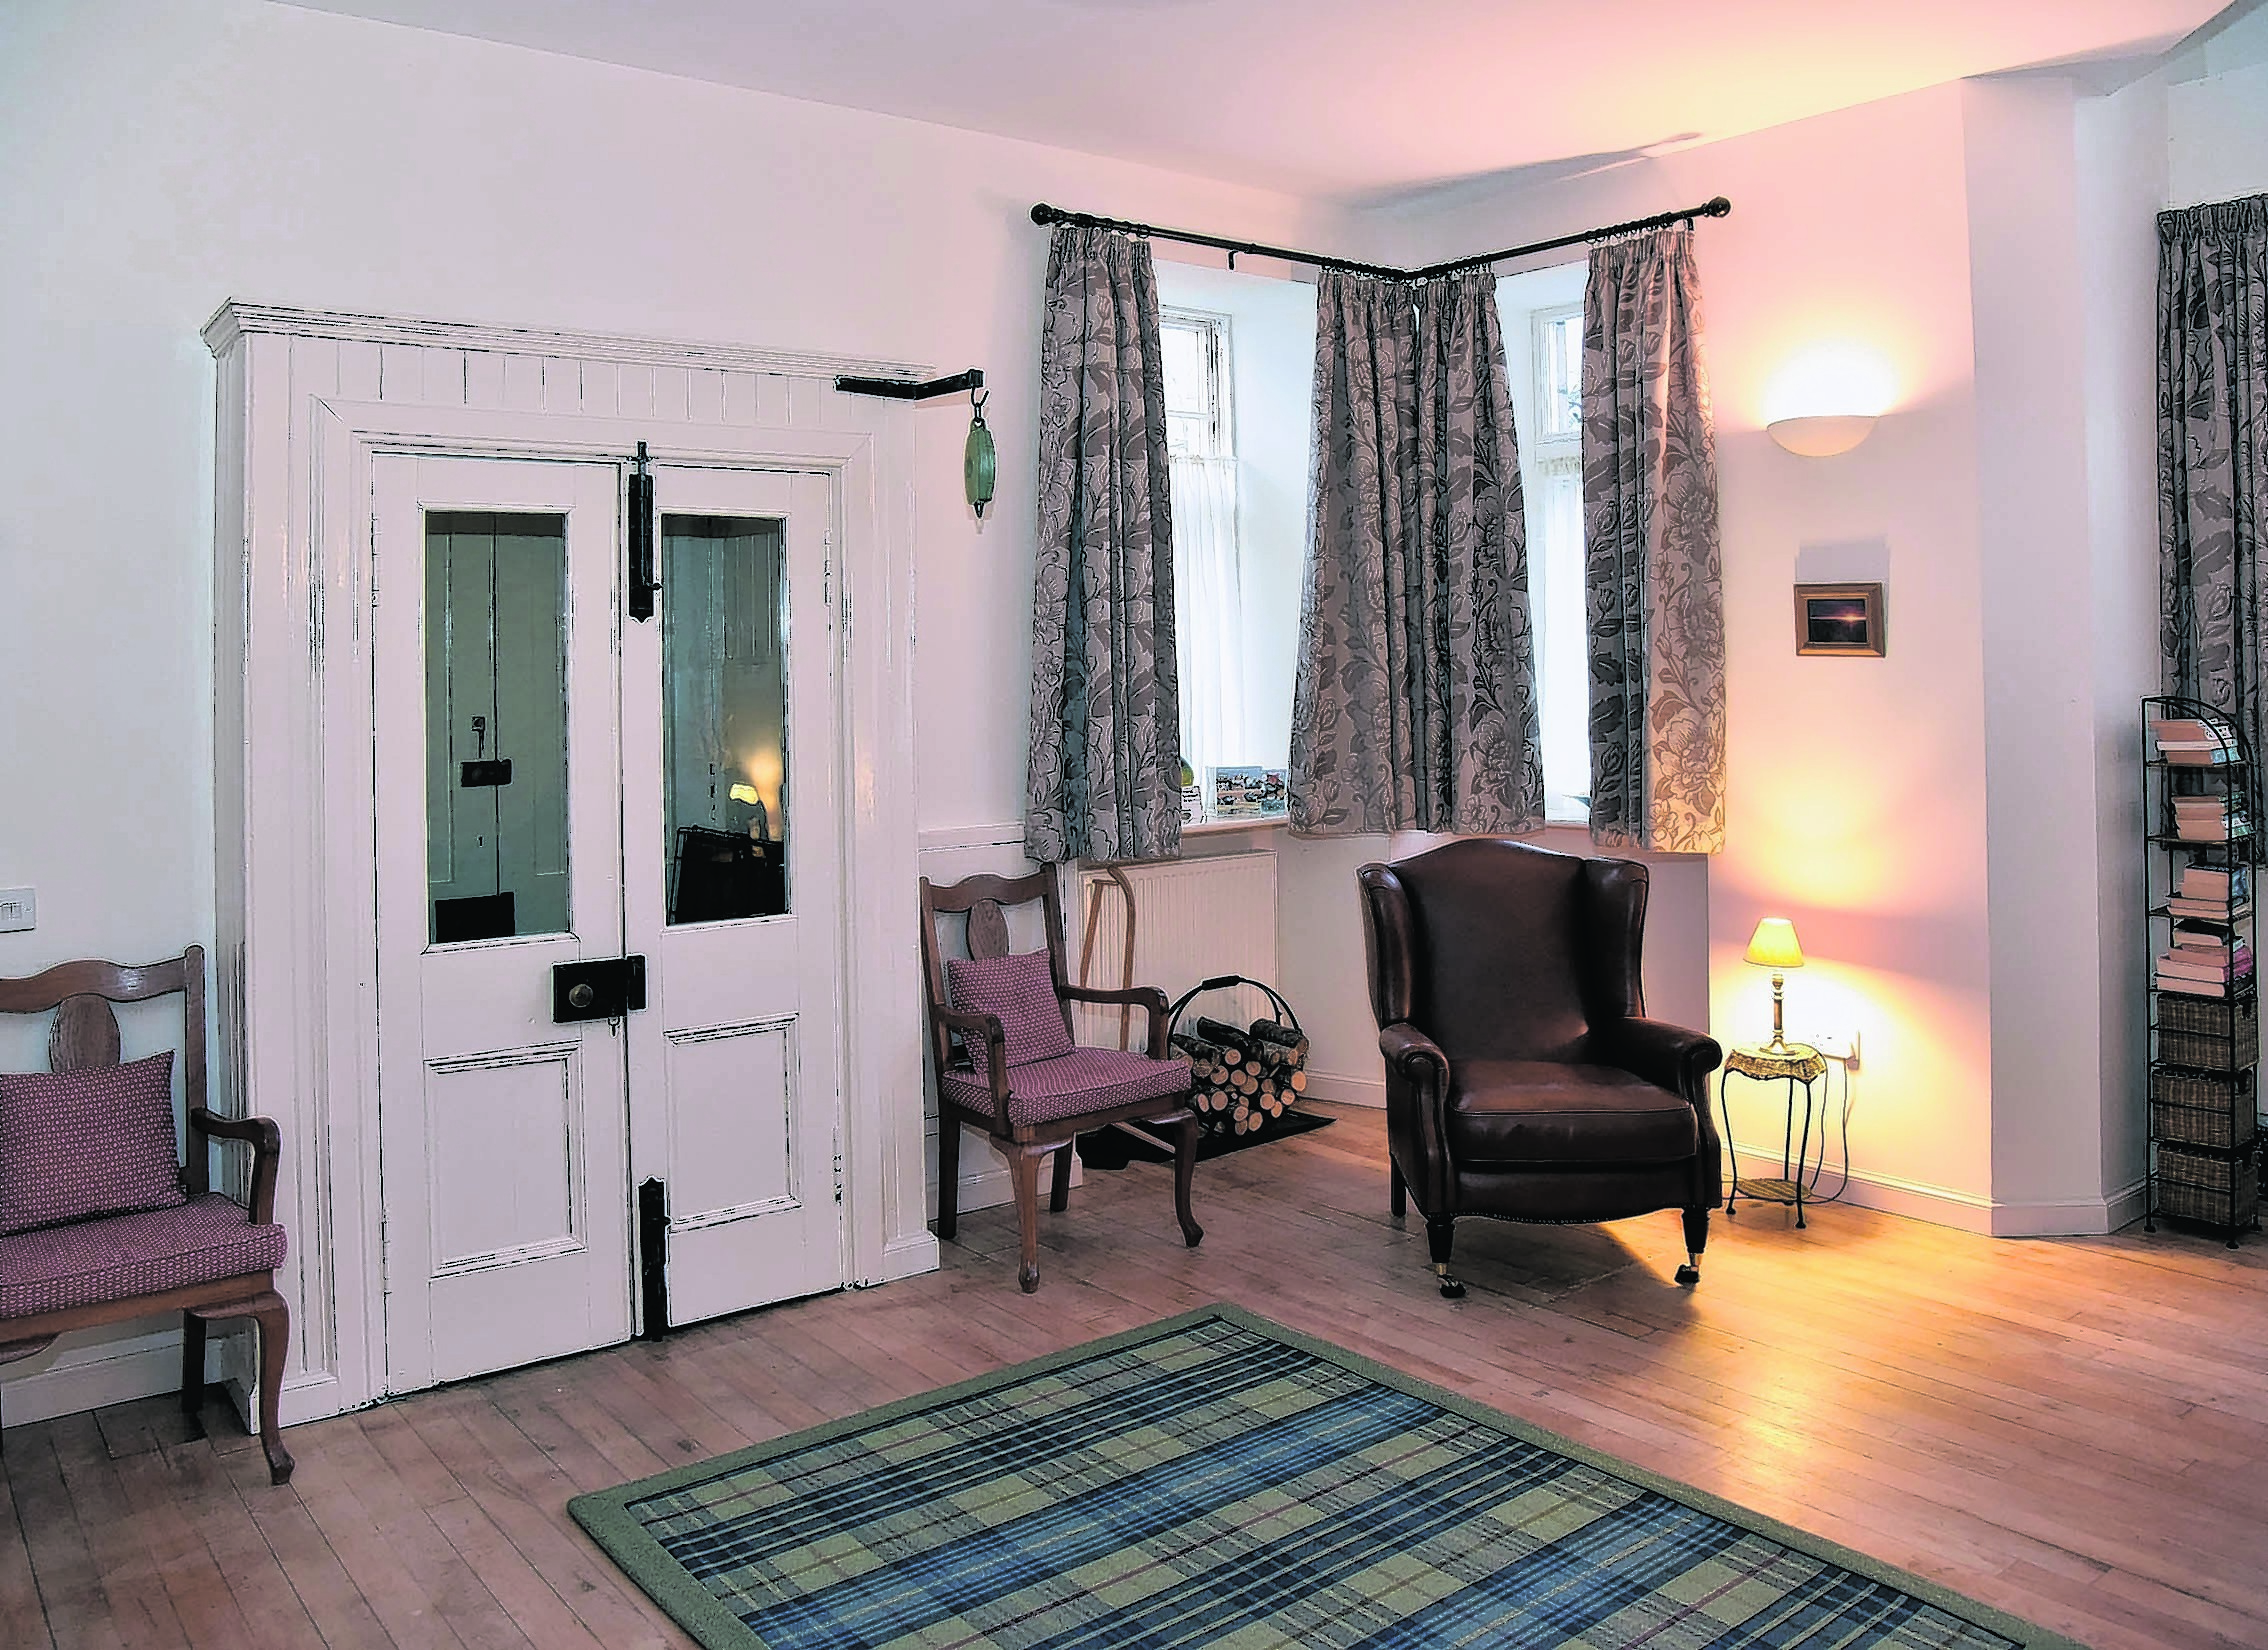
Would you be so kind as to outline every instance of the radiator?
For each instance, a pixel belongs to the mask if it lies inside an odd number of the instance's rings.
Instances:
[[[1275,856],[1262,851],[1081,872],[1077,910],[1069,914],[1070,961],[1081,984],[1115,989],[1127,980],[1129,890],[1132,915],[1131,984],[1159,986],[1171,1002],[1204,978],[1234,974],[1277,983],[1277,893]],[[1190,1010],[1239,1023],[1275,1014],[1265,995],[1248,987],[1206,994]],[[1076,1016],[1081,1043],[1120,1047],[1122,1017],[1117,1010],[1080,1007]],[[1146,1022],[1138,1010],[1126,1018],[1125,1044],[1142,1047]]]

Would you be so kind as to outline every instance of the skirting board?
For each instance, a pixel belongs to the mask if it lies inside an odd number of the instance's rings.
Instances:
[[[2116,1230],[2141,1216],[2143,1187],[2134,1185],[2110,1197],[2034,1202],[1998,1202],[1972,1193],[1861,1171],[1853,1173],[1841,1202],[1989,1236],[2012,1237],[2100,1236]],[[1743,1177],[1761,1179],[1780,1175],[1780,1160],[1742,1152],[1739,1169]],[[1831,1167],[1824,1183],[1831,1189],[1836,1179]],[[1762,1212],[1778,1206],[1750,1205]]]
[[[63,1346],[41,1356],[45,1365],[0,1381],[0,1420],[12,1426],[179,1391],[181,1379],[181,1331],[176,1327]],[[228,1355],[235,1335],[249,1333],[217,1325],[208,1336],[206,1363],[208,1381],[226,1381],[232,1370]]]
[[[1360,1106],[1372,1109],[1384,1109],[1386,1102],[1386,1090],[1383,1078],[1337,1074],[1310,1070],[1304,1099]]]

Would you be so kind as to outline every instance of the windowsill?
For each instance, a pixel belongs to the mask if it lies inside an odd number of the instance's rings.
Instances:
[[[1281,815],[1248,818],[1209,820],[1193,824],[1183,824],[1181,832],[1183,838],[1241,832],[1264,831],[1284,829],[1288,827],[1288,817]]]

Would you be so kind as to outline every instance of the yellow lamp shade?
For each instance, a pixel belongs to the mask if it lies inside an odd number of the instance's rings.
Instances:
[[[753,804],[761,800],[759,793],[751,784],[737,783],[730,787],[729,795],[731,800]]]
[[[1783,918],[1767,917],[1759,921],[1745,954],[1748,963],[1779,970],[1803,967],[1804,959],[1792,921]]]

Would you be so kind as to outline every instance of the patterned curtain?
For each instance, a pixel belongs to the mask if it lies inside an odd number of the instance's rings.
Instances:
[[[1536,829],[1544,815],[1519,470],[1493,276],[1484,271],[1416,285],[1325,270],[1319,283],[1310,546],[1292,734],[1289,811],[1294,828],[1310,834],[1376,833],[1404,829],[1491,835]]]
[[[1725,826],[1725,654],[1716,478],[1709,398],[1701,351],[1701,298],[1688,225],[1593,247],[1585,296],[1582,453],[1590,671],[1591,835],[1598,844],[1674,852],[1715,852],[1723,847]]]
[[[2166,691],[2199,699],[2233,714],[2257,748],[2262,738],[2260,579],[2264,511],[2268,513],[2268,194],[2159,214],[2158,351],[2159,500],[2163,677]]]
[[[1054,232],[1047,277],[1040,370],[1038,521],[1025,849],[1034,861],[1151,859],[1176,855],[1180,846],[1178,701],[1167,440],[1157,290],[1148,242],[1104,230],[1060,227]]]

